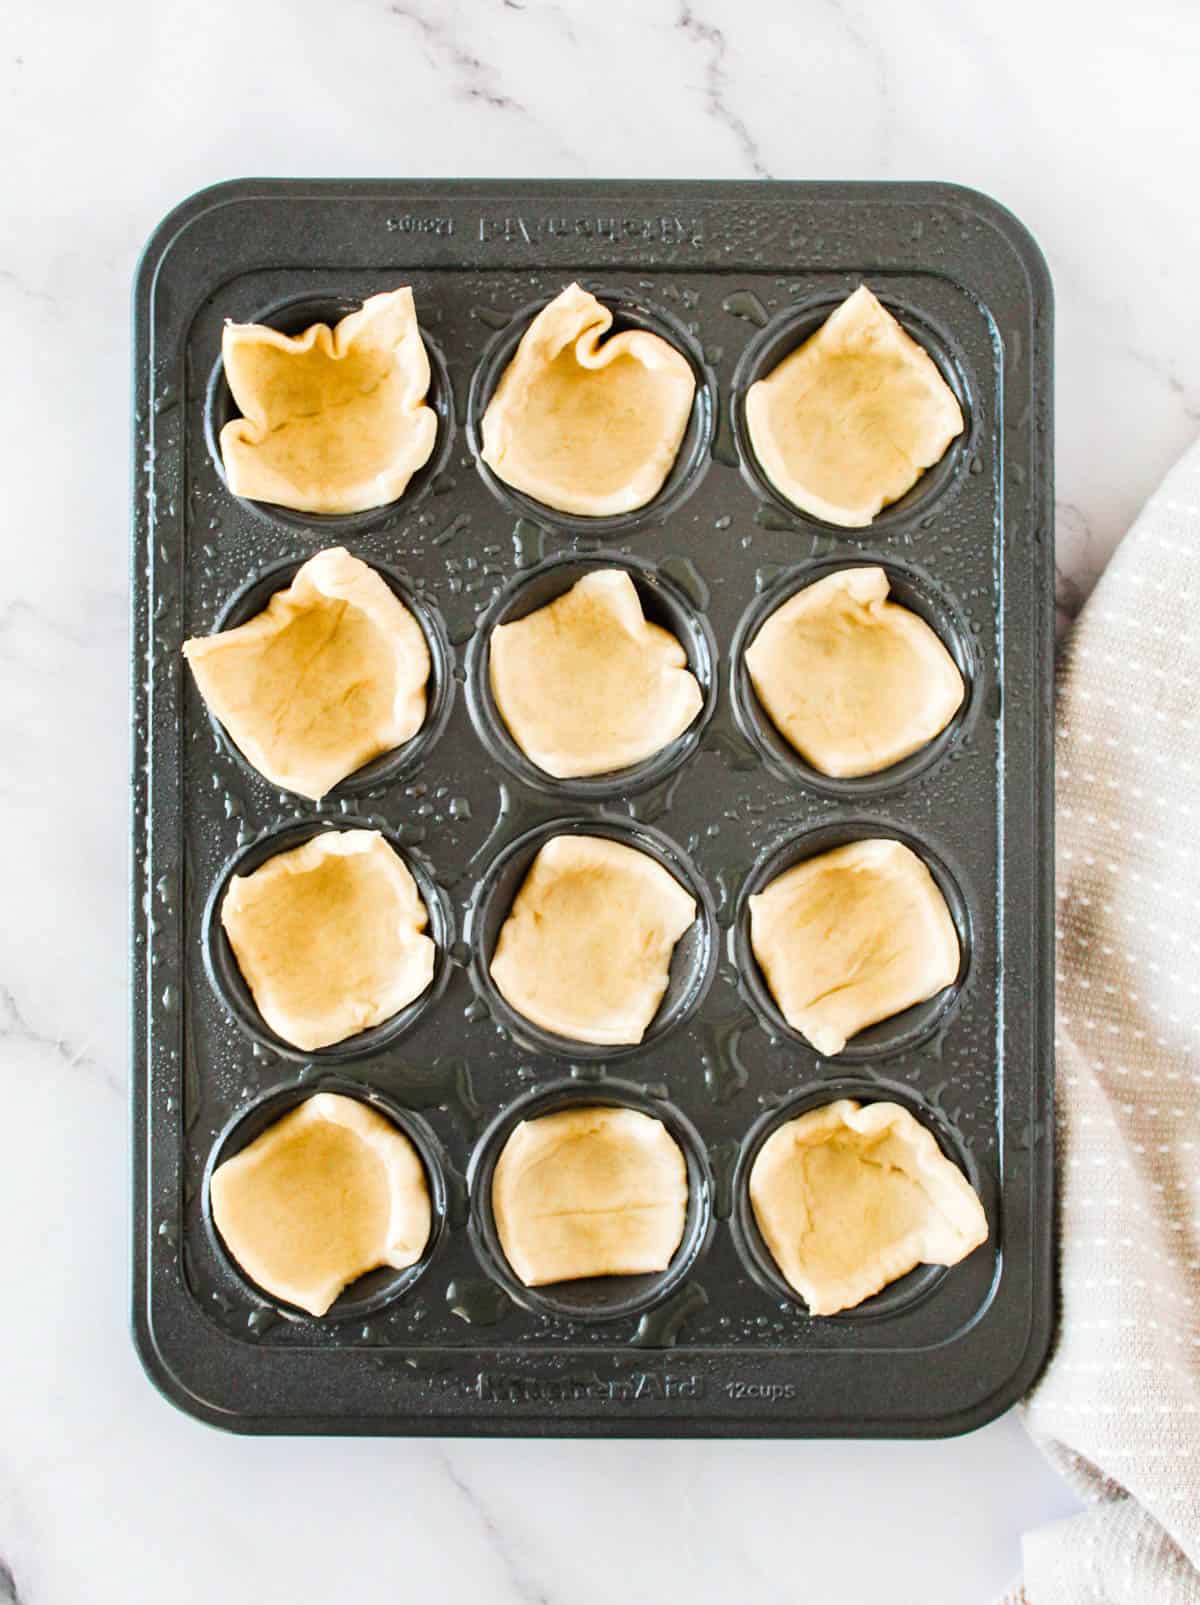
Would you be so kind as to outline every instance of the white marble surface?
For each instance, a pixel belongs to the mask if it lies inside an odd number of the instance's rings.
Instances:
[[[368,0],[109,0],[8,0],[0,15],[0,129],[6,169],[0,218],[4,575],[0,590],[0,812],[5,868],[0,974],[0,1605],[88,1605],[420,1597],[540,1602],[634,1599],[983,1602],[1017,1569],[1021,1529],[1069,1511],[1073,1502],[1009,1418],[963,1440],[930,1444],[593,1444],[249,1441],[225,1437],[179,1416],[143,1381],[127,1335],[125,1014],[127,307],[133,261],[156,218],[189,190],[237,174],[945,177],[984,188],[1010,204],[1042,241],[1058,293],[1059,530],[1065,600],[1078,601],[1141,501],[1200,422],[1200,326],[1194,282],[1200,251],[1194,75],[1200,16],[1185,0],[1112,7],[1028,0],[935,0],[919,8],[854,0],[796,3]]]

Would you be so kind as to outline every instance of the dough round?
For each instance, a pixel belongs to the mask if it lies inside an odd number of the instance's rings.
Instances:
[[[885,1101],[862,1106],[852,1100],[840,1100],[786,1122],[770,1135],[754,1160],[748,1183],[754,1216],[767,1247],[789,1285],[804,1299],[813,1315],[829,1315],[858,1304],[922,1263],[954,1265],[987,1239],[988,1227],[982,1204],[962,1172],[943,1155],[931,1133],[900,1105]]]
[[[806,761],[823,774],[841,778],[878,773],[927,745],[946,727],[961,705],[966,691],[957,665],[935,632],[916,613],[887,600],[890,583],[882,567],[854,567],[838,571],[797,592],[768,617],[745,652],[746,666],[758,697],[775,727]]]
[[[692,724],[704,705],[700,685],[688,669],[686,651],[673,634],[645,619],[637,589],[626,570],[608,569],[589,572],[559,598],[520,619],[495,628],[489,642],[489,675],[496,708],[518,747],[542,770],[557,779],[596,775],[634,766],[664,749]]]
[[[426,638],[412,613],[374,570],[342,548],[329,548],[302,564],[289,587],[274,594],[263,612],[235,628],[185,642],[183,650],[206,704],[250,763],[274,785],[316,800],[373,758],[406,744],[420,730],[426,718],[426,688],[431,666]]]
[[[242,417],[231,420],[220,431],[220,448],[229,488],[235,495],[317,514],[348,514],[386,505],[401,497],[412,475],[429,459],[437,439],[437,416],[425,402],[431,370],[418,325],[410,287],[371,297],[333,328],[318,322],[294,338],[264,325],[226,323],[221,350],[226,378]]]
[[[686,358],[663,338],[648,331],[631,329],[604,338],[614,319],[611,310],[577,284],[571,284],[546,306],[531,322],[485,410],[481,425],[481,456],[502,481],[553,509],[588,516],[613,516],[642,507],[658,494],[673,466],[690,417],[695,391],[695,374]]]
[[[318,1093],[278,1120],[243,1150],[214,1169],[210,1189],[213,1220],[230,1255],[253,1282],[277,1298],[323,1316],[346,1286],[380,1265],[406,1269],[422,1257],[431,1233],[432,1213],[425,1171],[411,1140],[388,1119],[360,1100],[334,1093]]]
[[[753,451],[768,479],[788,502],[803,511],[842,527],[868,525],[883,508],[905,494],[965,428],[958,400],[927,353],[863,284],[827,319],[820,329],[747,390],[744,415]]]
[[[240,971],[266,1024],[281,1038],[306,1052],[327,1047],[391,1018],[423,993],[433,979],[436,945],[424,932],[428,913],[408,867],[378,831],[324,831],[297,848],[276,854],[250,873],[231,878],[219,914]]]
[[[956,928],[944,898],[924,862],[902,842],[885,838],[867,838],[802,861],[770,882],[762,892],[749,898],[751,948],[786,1022],[826,1057],[840,1053],[854,1034],[933,996],[956,981],[962,959]]]
[[[696,902],[671,874],[649,855],[606,837],[564,834],[552,837],[539,851],[500,931],[489,971],[496,988],[515,1011],[549,1032],[585,1043],[617,1046],[640,1043],[666,991],[673,948],[697,916]]]
[[[520,1123],[508,1139],[497,1162],[492,1181],[492,1209],[503,1252],[520,1282],[529,1287],[589,1277],[631,1275],[666,1270],[684,1236],[688,1196],[686,1164],[682,1151],[660,1121],[628,1107],[573,1107]]]

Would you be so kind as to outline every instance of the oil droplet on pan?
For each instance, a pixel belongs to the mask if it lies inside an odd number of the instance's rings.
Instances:
[[[512,532],[512,541],[516,566],[520,569],[529,568],[542,560],[545,552],[545,530],[531,520],[519,519]]]
[[[703,611],[708,608],[710,600],[710,589],[691,558],[680,556],[671,556],[662,561],[659,566],[660,570],[682,590],[699,610]]]
[[[755,1017],[747,1010],[728,1017],[713,1019],[701,1018],[704,1047],[702,1054],[706,1085],[714,1102],[720,1105],[732,1101],[747,1085],[750,1074],[742,1059],[740,1050],[742,1037],[755,1023]]]
[[[631,1342],[632,1346],[642,1348],[668,1348],[674,1346],[686,1321],[708,1305],[707,1293],[698,1283],[690,1282],[658,1308],[643,1314]]]
[[[752,290],[736,290],[725,297],[721,303],[723,310],[731,315],[744,319],[761,328],[765,326],[769,320],[769,315],[761,300]]]
[[[487,327],[493,330],[500,330],[507,326],[511,319],[511,315],[499,309],[487,306],[477,305],[472,308],[472,315]]]
[[[754,515],[755,523],[768,531],[800,533],[797,521],[773,505],[762,503],[756,510]]]
[[[455,1279],[449,1283],[446,1290],[446,1301],[451,1313],[469,1325],[490,1326],[498,1324],[512,1309],[512,1302],[504,1291],[489,1281],[473,1278]]]

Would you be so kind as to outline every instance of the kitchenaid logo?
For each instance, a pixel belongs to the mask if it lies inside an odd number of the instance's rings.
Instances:
[[[555,1406],[570,1403],[601,1403],[629,1406],[656,1401],[704,1398],[705,1378],[695,1374],[679,1372],[634,1371],[618,1377],[602,1378],[598,1374],[536,1377],[480,1369],[474,1376],[457,1376],[447,1373],[428,1379],[442,1394],[459,1394],[483,1403],[516,1406]]]
[[[642,215],[592,214],[577,215],[521,213],[496,216],[481,215],[479,219],[479,240],[485,243],[534,244],[554,239],[594,240],[624,243],[700,246],[704,241],[703,225],[699,219],[670,214]]]

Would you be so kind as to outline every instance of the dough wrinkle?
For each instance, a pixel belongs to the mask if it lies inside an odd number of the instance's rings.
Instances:
[[[420,1260],[432,1231],[432,1211],[424,1168],[408,1136],[371,1106],[341,1094],[321,1093],[310,1097],[274,1123],[243,1150],[216,1168],[210,1185],[213,1219],[223,1243],[249,1278],[266,1291],[317,1316],[324,1315],[346,1285],[381,1265],[404,1269]]]
[[[329,548],[302,565],[288,587],[274,594],[264,610],[240,626],[185,642],[183,650],[204,701],[246,759],[272,783],[316,800],[373,758],[403,746],[417,734],[425,720],[431,661],[424,635],[414,616],[374,570],[342,548]]]
[[[657,496],[673,465],[690,417],[696,381],[689,361],[662,337],[641,329],[611,333],[612,311],[574,283],[541,310],[529,326],[485,410],[481,428],[483,461],[505,482],[559,511],[597,517],[636,510]]]
[[[870,838],[814,856],[783,872],[749,900],[751,947],[770,992],[787,1022],[825,1056],[836,1056],[856,1033],[932,997],[957,980],[961,957],[957,932],[941,892],[921,859],[902,843],[886,838]]]
[[[497,989],[514,1010],[544,1029],[574,1040],[613,1046],[641,1041],[667,990],[673,948],[696,918],[696,900],[650,855],[606,837],[565,833],[551,838],[538,852],[501,928],[489,970]]]
[[[430,381],[428,354],[419,331],[411,289],[405,288],[371,297],[334,327],[316,323],[294,338],[264,325],[227,323],[221,340],[227,381],[241,415],[223,425],[219,443],[227,480],[233,494],[319,514],[360,512],[399,499],[414,472],[428,460],[436,440],[438,418],[425,401]]]
[[[957,398],[929,355],[862,284],[813,334],[750,388],[746,398],[746,420],[754,452],[768,480],[783,497],[800,510],[845,527],[865,527],[886,506],[900,499],[966,428]]]
[[[963,703],[967,691],[958,666],[935,631],[919,615],[889,600],[889,579],[881,567],[859,566],[834,572],[794,593],[763,621],[743,658],[760,705],[779,733],[814,769],[837,778],[878,773],[922,749],[946,728]]]
[[[688,668],[685,648],[667,631],[644,618],[639,593],[626,570],[592,570],[559,597],[519,619],[494,629],[489,645],[489,677],[497,712],[517,746],[543,771],[558,779],[613,773],[649,759],[678,739],[694,722],[703,707],[703,692]]]
[[[528,1286],[595,1276],[643,1274],[667,1268],[684,1235],[687,1204],[687,1170],[683,1153],[659,1119],[622,1106],[572,1106],[519,1123],[507,1138],[494,1170],[491,1192],[496,1229],[505,1255],[516,1275]]]
[[[988,1224],[978,1197],[961,1171],[942,1154],[933,1136],[904,1107],[883,1101],[863,1107],[852,1100],[840,1100],[792,1119],[772,1133],[756,1156],[750,1175],[751,1205],[768,1248],[789,1284],[807,1301],[811,1314],[824,1315],[855,1306],[920,1263],[955,1264],[988,1239]],[[822,1155],[832,1156],[834,1164],[823,1164]]]
[[[306,1052],[332,1045],[394,1016],[423,993],[434,977],[436,945],[425,933],[429,915],[406,864],[377,831],[326,831],[295,849],[274,855],[248,874],[233,877],[221,903],[220,918],[239,970],[264,1021],[279,1036]]]

